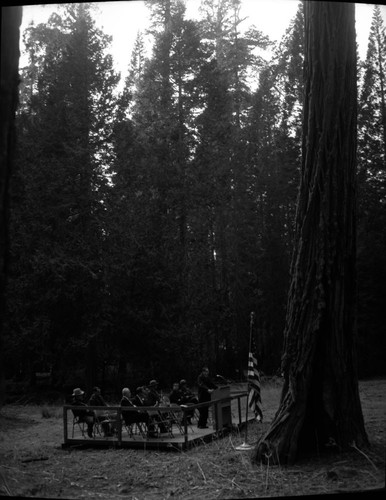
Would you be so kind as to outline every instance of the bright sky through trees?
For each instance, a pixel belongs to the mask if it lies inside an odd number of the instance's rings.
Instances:
[[[138,31],[145,31],[149,22],[149,10],[143,0],[131,0],[131,1],[97,2],[101,14],[95,18],[98,25],[103,28],[103,31],[113,37],[111,49],[115,66],[124,79],[128,67],[134,42]],[[285,32],[296,13],[299,2],[298,0],[242,0],[241,18],[247,18],[244,24],[245,28],[253,24],[260,30],[274,40],[280,41]],[[374,4],[358,3],[356,7],[356,21],[357,37],[360,59],[364,59],[366,55],[368,39]],[[21,28],[22,33],[32,20],[35,24],[46,22],[51,13],[57,10],[58,4],[47,4],[45,5],[28,5],[23,7],[23,20]],[[187,0],[187,18],[197,17],[200,0]],[[386,6],[380,6],[384,18],[386,23]],[[23,65],[23,58],[20,64]]]

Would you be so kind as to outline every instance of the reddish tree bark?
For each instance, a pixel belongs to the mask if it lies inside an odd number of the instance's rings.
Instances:
[[[354,4],[329,2],[305,2],[305,91],[303,125],[303,152],[301,178],[296,220],[296,237],[291,270],[291,282],[288,300],[282,368],[285,380],[280,406],[267,433],[260,438],[253,457],[258,461],[270,456],[271,463],[292,463],[301,453],[316,453],[331,449],[347,449],[354,443],[358,446],[368,445],[359,397],[355,350],[356,326],[356,278],[355,271],[356,237],[355,211],[356,195],[355,181],[356,161],[356,56]]]

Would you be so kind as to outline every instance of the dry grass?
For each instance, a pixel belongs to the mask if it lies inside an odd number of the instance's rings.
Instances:
[[[236,447],[244,441],[244,433],[236,433],[208,444],[198,446],[186,452],[163,452],[122,449],[91,449],[61,450],[62,425],[60,408],[52,406],[38,407],[21,407],[11,406],[4,408],[0,414],[0,495],[36,496],[50,498],[153,499],[176,498],[184,500],[246,498],[304,495],[354,491],[384,487],[384,448],[385,442],[384,427],[386,380],[360,384],[368,433],[373,445],[371,451],[353,449],[352,452],[328,457],[315,457],[298,463],[292,467],[252,464],[249,451],[236,451]],[[262,391],[265,423],[252,423],[248,428],[249,443],[253,445],[267,427],[277,408],[281,388],[273,383],[264,382]]]

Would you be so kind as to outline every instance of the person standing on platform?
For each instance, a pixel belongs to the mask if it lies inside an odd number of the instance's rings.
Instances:
[[[202,371],[198,377],[197,381],[198,389],[198,402],[201,403],[207,402],[211,400],[211,394],[217,387],[212,380],[209,375],[209,371],[208,367],[203,367]],[[199,408],[200,417],[199,415],[198,428],[204,429],[208,428],[207,423],[208,418],[209,406]]]

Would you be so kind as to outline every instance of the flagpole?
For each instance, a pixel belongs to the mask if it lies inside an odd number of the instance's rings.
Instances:
[[[246,410],[245,434],[244,443],[239,446],[235,449],[239,451],[244,451],[252,449],[252,446],[248,444],[248,410],[249,388],[249,357],[251,352],[252,342],[252,333],[255,314],[254,312],[250,312],[250,327],[249,344],[248,353],[247,376],[247,387]]]

